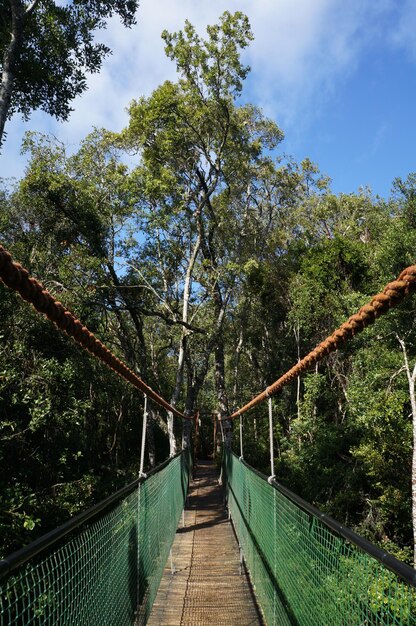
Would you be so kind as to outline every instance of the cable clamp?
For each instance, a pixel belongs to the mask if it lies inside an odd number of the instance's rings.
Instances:
[[[139,479],[144,478],[142,479],[146,479],[147,478],[147,474],[143,472],[139,472]]]
[[[269,484],[273,484],[272,483],[276,478],[276,476],[274,475],[272,475],[268,477],[267,481]]]
[[[242,454],[240,457],[239,455],[239,461],[243,461],[244,459]]]
[[[270,398],[269,386],[267,387],[266,387],[265,391],[265,395],[267,399]]]

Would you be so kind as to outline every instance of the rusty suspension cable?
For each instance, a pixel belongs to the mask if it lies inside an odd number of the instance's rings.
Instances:
[[[117,357],[86,327],[68,310],[58,301],[34,278],[29,276],[29,272],[19,264],[13,261],[12,256],[0,244],[0,280],[12,290],[17,291],[24,300],[32,304],[36,310],[44,315],[82,347],[135,387],[154,400],[156,403],[180,418],[193,420],[194,416],[186,416],[171,405],[151,388],[121,360]]]
[[[371,301],[359,309],[358,313],[353,315],[329,336],[319,344],[300,361],[283,375],[245,405],[234,412],[231,416],[222,418],[223,420],[234,419],[262,402],[279,391],[286,385],[302,373],[320,361],[329,354],[335,351],[344,343],[373,323],[375,319],[389,311],[393,307],[400,303],[405,297],[416,290],[416,265],[412,265],[403,270],[396,280],[386,285],[383,291],[374,296]]]

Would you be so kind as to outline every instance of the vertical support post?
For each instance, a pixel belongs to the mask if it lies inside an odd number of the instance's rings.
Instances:
[[[147,424],[147,395],[144,393],[144,404],[142,428],[141,445],[140,457],[139,478],[146,478],[146,474],[143,472],[144,464],[145,447]],[[140,543],[141,535],[140,537],[141,499],[141,483],[139,482],[137,489],[137,561],[138,564],[140,561],[140,550],[141,546]],[[136,616],[139,617],[140,607],[140,577],[138,572],[137,575],[137,583],[136,587],[137,599]]]
[[[269,423],[269,432],[270,454],[270,458],[271,474],[270,478],[275,478],[274,459],[274,454],[273,431],[273,419],[272,400],[268,392],[268,387],[266,390],[266,395],[268,399]]]
[[[185,523],[184,508],[182,511],[182,526],[183,528],[185,527]]]
[[[147,477],[143,472],[144,465],[145,445],[146,438],[147,416],[148,416],[147,409],[147,396],[148,395],[144,394],[144,404],[143,419],[142,430],[141,447],[140,464],[139,473],[139,477]]]
[[[273,489],[274,494],[273,499],[273,529],[274,535],[273,533],[274,570],[273,572],[276,579],[277,579],[277,528],[276,493],[276,489]],[[273,626],[277,626],[277,593],[276,588],[277,587],[273,586]]]
[[[240,414],[239,415],[240,424],[239,422],[240,441],[240,460],[243,460],[243,416]]]
[[[140,506],[141,486],[140,481],[137,487],[137,531],[136,535],[137,545],[137,564],[139,564],[141,556],[140,551]],[[138,566],[136,577],[137,575],[136,586],[136,609],[135,613],[137,622],[139,621],[140,601],[140,579],[139,568]]]
[[[171,571],[171,575],[174,575],[176,572],[173,562],[172,548],[170,551],[170,559]]]

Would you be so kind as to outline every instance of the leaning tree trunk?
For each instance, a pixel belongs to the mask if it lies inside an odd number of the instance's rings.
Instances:
[[[225,377],[224,341],[222,323],[216,338],[216,343],[214,351],[215,359],[215,369],[214,374],[217,399],[221,420],[223,420],[224,444],[226,448],[231,448],[232,429],[232,424],[231,420],[225,419],[230,415],[228,397],[226,392]],[[228,301],[228,296],[223,300],[219,285],[215,283],[214,298],[216,316],[216,320],[223,319],[224,312]]]
[[[229,415],[229,405],[225,385],[225,370],[224,347],[224,341],[222,336],[219,336],[217,345],[215,351],[215,382],[217,398],[221,420],[223,420],[224,444],[227,448],[231,449],[232,427],[232,420],[226,419]]]
[[[214,331],[214,335],[210,339],[203,356],[201,365],[196,376],[194,378],[192,365],[189,353],[188,353],[186,361],[188,372],[188,377],[187,392],[185,404],[185,415],[192,416],[195,412],[195,407],[199,393],[204,383],[207,373],[209,364],[209,360],[213,347],[216,333]],[[191,438],[192,424],[190,420],[183,420],[182,445],[182,449],[188,449],[191,445]]]
[[[106,265],[112,280],[113,284],[125,306],[131,318],[137,335],[139,348],[138,353],[138,357],[139,373],[146,383],[148,383],[148,358],[142,320],[140,316],[134,308],[134,306],[130,299],[128,293],[123,293],[120,281],[113,265],[109,260]],[[148,454],[148,458],[150,467],[155,467],[156,461],[156,452],[154,434],[154,429],[156,421],[154,410],[149,406],[146,428],[146,438]]]

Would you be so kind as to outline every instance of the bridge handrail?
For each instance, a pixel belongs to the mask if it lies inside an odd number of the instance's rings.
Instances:
[[[332,530],[380,562],[410,585],[416,588],[416,570],[410,566],[393,556],[338,522],[328,515],[323,513],[316,507],[306,501],[286,487],[280,484],[275,478],[271,478],[251,466],[232,451],[230,453],[246,467],[262,479],[267,482],[275,489],[295,504],[319,520]]]
[[[41,552],[56,544],[71,532],[75,530],[87,522],[96,517],[106,509],[134,491],[138,485],[144,482],[165,468],[171,462],[180,455],[185,453],[185,451],[181,451],[174,456],[170,457],[156,467],[150,470],[146,473],[146,477],[139,477],[130,483],[96,504],[82,512],[76,515],[56,528],[40,537],[29,544],[0,560],[0,580],[4,578]]]
[[[373,296],[369,303],[361,307],[357,313],[353,315],[329,336],[277,380],[243,406],[235,411],[229,416],[222,416],[222,421],[235,419],[247,411],[274,395],[303,372],[320,361],[330,353],[336,351],[341,344],[348,340],[374,322],[376,318],[384,314],[399,303],[408,295],[416,290],[416,264],[404,269],[395,281],[388,283],[381,292]]]
[[[193,420],[195,416],[189,416],[180,412],[150,387],[122,361],[111,352],[88,328],[46,290],[41,283],[34,278],[29,276],[29,272],[18,263],[14,262],[11,254],[0,244],[0,280],[9,288],[17,292],[26,301],[32,304],[37,311],[45,316],[83,348],[105,364],[128,382],[140,390],[159,405],[180,418]]]

